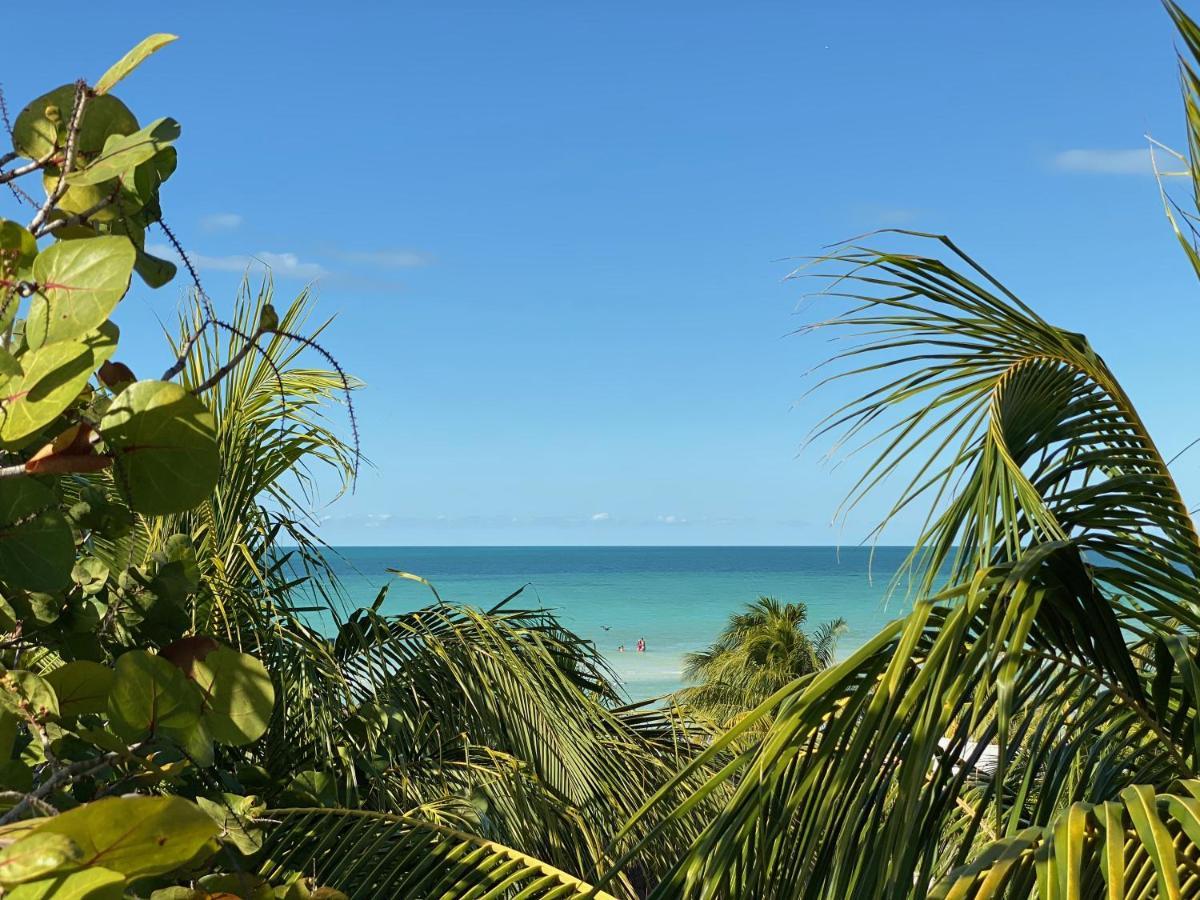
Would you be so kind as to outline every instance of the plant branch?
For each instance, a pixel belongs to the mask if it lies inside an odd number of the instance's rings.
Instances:
[[[87,220],[101,210],[115,203],[117,198],[116,190],[111,194],[106,196],[85,211],[45,223],[33,232],[35,238],[44,237],[61,228],[76,225],[88,225]]]
[[[227,362],[211,375],[201,384],[195,388],[194,393],[200,394],[214,387],[252,351],[257,349],[257,340],[267,331],[260,326],[250,335],[239,349],[231,356]]]
[[[114,751],[97,758],[78,761],[62,767],[53,772],[49,778],[30,793],[24,795],[23,799],[0,818],[0,826],[9,824],[17,820],[31,807],[36,805],[62,785],[72,780],[92,774],[110,765],[123,755],[119,752]]]
[[[67,179],[74,166],[82,117],[88,96],[87,84],[80,80],[76,85],[75,102],[67,133],[67,139],[65,155],[57,183],[29,225],[30,231],[35,234],[68,189]]]
[[[44,168],[53,157],[53,151],[46,156],[5,172],[0,172],[0,184],[6,184],[26,175]],[[13,153],[0,160],[0,166],[7,164],[17,154]]]

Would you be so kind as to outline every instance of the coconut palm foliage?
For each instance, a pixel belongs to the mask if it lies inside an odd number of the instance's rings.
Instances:
[[[737,759],[707,783],[710,788],[733,785],[733,797],[652,895],[660,897],[1091,897],[1196,896],[1200,848],[1195,781],[1200,764],[1199,543],[1185,500],[1130,397],[1084,335],[1051,325],[945,237],[915,236],[919,253],[847,245],[802,274],[830,278],[823,302],[844,302],[844,310],[814,327],[860,336],[839,357],[831,378],[868,378],[873,386],[820,426],[850,449],[875,448],[849,503],[888,480],[901,483],[893,514],[921,502],[932,509],[908,568],[916,599],[913,610],[844,661],[783,688],[705,752],[737,751]],[[742,750],[738,738],[767,716],[773,720],[761,742]],[[1192,22],[1173,8],[1192,54],[1200,48]],[[998,749],[995,770],[977,765],[989,744]],[[1185,62],[1185,82],[1191,98],[1196,81]]]
[[[615,900],[610,894],[596,890],[576,877],[532,857],[473,835],[419,819],[357,810],[282,809],[271,812],[271,818],[280,822],[262,853],[266,878],[277,878],[300,867],[319,883],[335,884],[352,897],[418,897],[527,898],[533,900],[592,897],[601,900]]]
[[[364,892],[381,884],[403,896],[429,868],[412,868],[414,852],[445,880],[458,871],[463,891],[491,883],[530,890],[529,896],[563,896],[576,877],[609,868],[613,838],[646,797],[670,781],[708,735],[677,711],[624,708],[610,673],[593,648],[542,610],[516,608],[519,592],[486,610],[441,603],[401,614],[385,615],[386,587],[369,609],[348,610],[322,547],[309,529],[313,485],[324,480],[345,486],[353,475],[354,451],[337,413],[346,383],[338,370],[310,366],[311,346],[327,322],[308,328],[313,297],[306,290],[280,311],[277,337],[246,353],[246,337],[274,299],[269,280],[257,293],[242,287],[228,330],[207,329],[186,348],[185,382],[199,386],[224,373],[212,398],[223,463],[222,478],[207,501],[169,522],[141,521],[109,553],[150,558],[162,552],[166,535],[184,530],[193,537],[200,588],[190,609],[194,632],[220,636],[263,660],[276,685],[276,705],[266,734],[254,746],[221,753],[227,788],[254,793],[264,804],[308,812],[264,813],[270,846],[287,850],[245,859],[242,868],[277,879],[287,861],[306,874],[338,860],[321,884]],[[626,896],[665,870],[699,829],[690,823],[673,840],[641,855],[611,890]],[[337,852],[322,862],[322,838],[346,828],[381,850],[367,872],[350,866]],[[202,297],[180,325],[186,337],[204,317]],[[509,872],[523,855],[545,866]]]
[[[292,698],[263,742],[259,766],[264,773],[292,772],[291,779],[268,788],[267,801],[362,808],[417,817],[496,841],[578,875],[607,867],[606,847],[647,795],[668,782],[694,745],[663,729],[664,713],[638,715],[615,707],[616,695],[591,648],[541,611],[509,609],[486,611],[440,605],[389,617],[369,609],[353,613],[330,642],[311,636],[314,648],[328,661],[328,678],[311,682],[310,692]],[[628,877],[636,880],[664,870],[683,843],[675,841],[643,856]],[[315,738],[303,709],[334,709],[342,728]],[[631,879],[618,892],[633,893]]]
[[[727,727],[787,684],[798,678],[826,668],[832,663],[838,636],[845,630],[845,621],[839,618],[822,624],[810,635],[803,630],[807,622],[807,607],[802,603],[782,602],[773,597],[761,596],[731,618],[726,627],[709,648],[686,655],[684,677],[695,684],[678,692],[677,699],[695,713]]]

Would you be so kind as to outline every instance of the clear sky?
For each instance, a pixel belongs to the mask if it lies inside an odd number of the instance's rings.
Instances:
[[[800,445],[807,428],[839,398],[829,393],[800,402],[807,370],[830,349],[820,340],[787,335],[805,320],[783,259],[882,225],[948,232],[1050,320],[1086,332],[1125,383],[1168,454],[1200,434],[1195,411],[1197,286],[1164,221],[1142,135],[1182,144],[1172,27],[1156,1],[1101,0],[1086,2],[494,3],[127,3],[115,14],[39,13],[28,40],[7,41],[0,76],[13,109],[54,84],[100,73],[146,32],[169,31],[182,35],[121,87],[144,120],[168,114],[182,121],[181,167],[164,192],[167,220],[200,261],[209,294],[227,304],[248,255],[271,262],[281,293],[317,279],[323,310],[338,315],[326,343],[367,386],[357,397],[364,449],[372,462],[353,495],[318,511],[326,538],[336,544],[821,544],[858,541],[890,498],[884,492],[839,530],[829,523],[855,464],[834,470]],[[155,293],[137,285],[118,315],[127,359],[153,373],[167,357],[155,320],[172,321],[183,281]],[[1184,487],[1200,495],[1200,451],[1178,464]],[[903,521],[886,538],[900,544],[914,535]]]

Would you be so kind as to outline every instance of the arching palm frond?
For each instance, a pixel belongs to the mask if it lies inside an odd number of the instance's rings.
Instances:
[[[1075,802],[1063,810],[1046,826],[1027,828],[986,848],[973,862],[952,872],[930,894],[931,900],[988,900],[999,897],[1077,898],[1084,897],[1158,897],[1176,900],[1200,894],[1200,869],[1195,861],[1200,854],[1200,781],[1184,780],[1171,793],[1158,793],[1150,786],[1129,786],[1116,799],[1100,803]]]
[[[875,451],[847,504],[895,477],[902,486],[888,519],[922,501],[932,508],[909,566],[916,597],[914,609],[842,662],[781,688],[701,756],[693,767],[711,765],[722,752],[734,757],[701,791],[733,788],[733,796],[652,897],[925,897],[942,878],[944,896],[1023,896],[1060,882],[1045,872],[1097,871],[1097,819],[1078,804],[1092,804],[1121,819],[1121,835],[1103,846],[1123,849],[1125,887],[1107,896],[1145,896],[1191,877],[1190,796],[1161,800],[1162,828],[1132,801],[1173,793],[1200,773],[1197,702],[1200,692],[1200,542],[1180,490],[1133,403],[1085,337],[1046,322],[946,238],[919,234],[947,258],[850,246],[821,261],[832,280],[824,295],[848,302],[847,310],[813,327],[863,336],[836,358],[832,380],[873,375],[879,383],[825,420],[818,434],[840,434],[838,446]],[[1040,896],[1092,897],[1099,882],[1090,875],[1060,895],[1047,887]],[[742,739],[758,727],[766,732],[751,743]]]
[[[310,348],[330,322],[310,324],[314,298],[306,288],[280,311],[277,330],[256,340],[257,349],[244,354],[247,338],[255,334],[264,309],[274,301],[273,283],[267,278],[256,293],[243,281],[229,326],[205,325],[204,311],[198,302],[181,318],[179,348],[188,350],[182,376],[186,385],[206,384],[217,371],[226,371],[205,396],[217,420],[223,472],[212,498],[193,514],[155,522],[155,537],[186,530],[201,551],[211,605],[198,611],[197,629],[220,633],[240,644],[239,631],[245,625],[247,641],[262,630],[260,616],[271,609],[285,610],[292,597],[298,597],[298,579],[307,577],[307,590],[319,590],[331,583],[323,545],[314,534],[317,477],[321,470],[344,490],[355,475],[356,455],[344,422],[330,413],[347,403],[342,373],[330,365],[316,369],[306,361],[315,354]],[[285,542],[295,549],[279,550]]]
[[[340,890],[353,897],[391,897],[502,898],[518,896],[530,900],[616,900],[609,894],[596,890],[578,878],[523,853],[464,832],[412,818],[363,810],[294,808],[268,811],[263,819],[268,825],[261,875],[277,882],[296,874],[310,877],[320,885]]]

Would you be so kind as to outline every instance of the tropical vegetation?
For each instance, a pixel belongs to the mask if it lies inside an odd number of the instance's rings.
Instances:
[[[659,703],[627,704],[595,648],[516,594],[475,608],[442,603],[388,615],[386,588],[370,607],[355,610],[341,594],[308,512],[315,483],[332,475],[349,488],[361,463],[351,378],[319,343],[324,329],[307,291],[277,307],[271,282],[245,286],[224,314],[208,296],[163,215],[181,126],[165,117],[144,125],[112,91],[172,36],[150,36],[96,81],[63,85],[28,103],[11,123],[12,151],[0,154],[0,178],[29,209],[0,224],[0,891],[5,898],[406,897],[473,898],[1198,897],[1200,892],[1200,539],[1186,501],[1131,399],[1085,336],[1050,324],[945,236],[904,235],[915,251],[845,244],[797,274],[827,280],[821,295],[838,308],[811,329],[855,334],[828,377],[868,379],[868,387],[816,429],[845,445],[878,447],[847,503],[900,478],[893,515],[923,502],[932,509],[905,570],[913,610],[839,661],[832,658],[835,623],[807,636],[802,606],[762,600],[691,665],[703,682]],[[176,264],[147,253],[146,230],[159,228],[183,259],[190,292],[160,378],[140,378],[122,360],[115,314],[134,277],[154,289],[177,277]],[[1174,4],[1167,7],[1180,33],[1191,194],[1180,200],[1164,188],[1168,220],[1200,276],[1200,28]]]
[[[822,624],[810,636],[804,630],[808,614],[806,604],[786,602],[764,595],[731,617],[728,625],[709,647],[685,655],[684,678],[693,684],[676,693],[677,702],[686,707],[691,715],[705,719],[722,729],[728,728],[780,689],[799,678],[827,668],[834,660],[838,636],[847,628],[844,619],[838,618]]]

